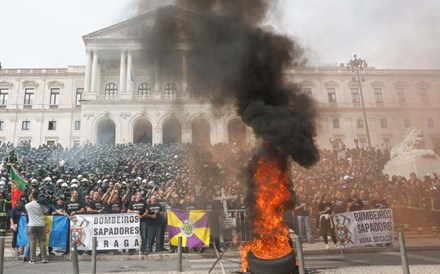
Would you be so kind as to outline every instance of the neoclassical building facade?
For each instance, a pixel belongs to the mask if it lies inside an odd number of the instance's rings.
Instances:
[[[83,36],[85,47],[85,66],[71,66],[67,68],[27,69],[0,69],[0,142],[11,142],[17,145],[27,142],[34,146],[57,143],[70,147],[76,144],[93,143],[99,144],[140,143],[154,144],[180,142],[215,143],[242,143],[255,141],[252,130],[244,125],[236,114],[233,105],[216,107],[203,97],[199,86],[191,81],[191,75],[187,68],[187,57],[192,48],[184,42],[169,56],[177,68],[171,73],[164,73],[163,66],[153,55],[146,59],[138,35],[154,23],[158,18],[166,16],[177,16],[189,21],[194,14],[173,6],[169,6]],[[351,71],[342,66],[305,66],[285,70],[286,79],[299,85],[302,91],[316,100],[319,114],[316,121],[318,133],[316,140],[320,147],[331,147],[331,141],[342,141],[348,146],[367,145],[367,125],[372,146],[393,146],[401,140],[406,128],[413,125],[424,129],[426,142],[430,147],[433,139],[440,136],[440,70],[394,70],[367,68],[361,74],[361,87]],[[360,87],[363,95],[366,120],[364,119]]]

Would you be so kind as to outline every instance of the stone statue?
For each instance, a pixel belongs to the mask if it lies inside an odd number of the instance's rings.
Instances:
[[[415,127],[410,127],[405,132],[403,140],[391,149],[390,154],[390,161],[387,162],[382,172],[384,174],[408,177],[411,172],[413,172],[420,176],[426,173],[440,172],[440,157],[438,156],[431,150],[424,148],[424,143],[423,139],[424,137],[423,130]]]
[[[424,136],[422,129],[412,126],[406,129],[403,141],[398,144],[391,149],[390,154],[390,159],[400,158],[404,158],[414,154],[420,155],[426,157],[434,157],[437,155],[433,151],[428,149],[424,149],[424,144],[423,140]]]

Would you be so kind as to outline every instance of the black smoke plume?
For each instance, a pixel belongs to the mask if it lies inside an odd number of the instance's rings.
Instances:
[[[164,16],[159,16],[154,26],[144,37],[145,52],[149,57],[154,56],[162,63],[166,72],[174,75],[180,71],[181,65],[176,56],[176,49],[188,49],[188,63],[189,85],[201,84],[212,102],[218,105],[232,102],[236,104],[238,113],[246,124],[253,128],[256,135],[280,154],[285,157],[289,155],[302,166],[309,167],[318,160],[319,154],[313,139],[316,133],[314,124],[315,108],[312,99],[300,92],[298,87],[286,81],[285,70],[297,64],[304,62],[303,49],[289,37],[274,33],[269,29],[261,26],[271,10],[273,1],[263,0],[179,0],[175,3],[183,8],[182,13],[191,14],[191,18],[171,12],[166,14],[167,8],[163,9]],[[140,13],[148,4],[148,0],[140,1],[138,6]]]

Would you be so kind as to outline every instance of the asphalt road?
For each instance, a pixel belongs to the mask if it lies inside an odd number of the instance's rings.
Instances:
[[[367,271],[375,269],[381,266],[385,269],[392,266],[396,269],[397,273],[403,273],[399,266],[401,262],[400,253],[396,252],[378,252],[376,253],[358,253],[305,256],[305,268],[316,269],[316,273],[348,273],[343,270],[355,269],[349,273],[363,273]],[[177,257],[171,257],[159,258],[153,259],[149,258],[141,260],[131,258],[130,260],[123,260],[123,256],[118,259],[113,259],[104,261],[98,260],[97,265],[97,273],[134,273],[157,272],[162,273],[177,271]],[[42,264],[40,261],[33,265],[19,261],[4,261],[4,273],[27,273],[31,274],[40,273],[48,274],[55,273],[73,273],[72,263],[69,261],[52,261],[47,264]],[[408,253],[409,262],[411,266],[415,266],[423,272],[425,268],[427,273],[440,273],[440,251],[415,251]],[[188,272],[193,271],[200,273],[206,273],[216,259],[212,258],[192,257],[183,260],[183,270]],[[235,257],[230,257],[222,263],[226,271],[231,273],[239,270],[239,258]],[[80,261],[80,273],[91,273],[91,261]],[[219,265],[215,269],[217,274],[221,270]],[[374,270],[369,273],[380,273]]]

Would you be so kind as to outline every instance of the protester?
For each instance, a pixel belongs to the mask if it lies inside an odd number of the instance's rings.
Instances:
[[[327,249],[329,249],[328,242],[328,235],[330,234],[331,238],[336,246],[337,244],[334,226],[335,228],[335,226],[332,215],[333,215],[333,206],[331,202],[331,198],[329,194],[325,193],[322,198],[322,201],[319,206],[320,222],[321,231],[323,239],[324,239],[325,247]]]
[[[161,238],[161,233],[162,219],[165,215],[165,209],[159,204],[157,196],[153,195],[151,198],[151,204],[147,205],[148,209],[147,218],[147,231],[148,236],[147,241],[147,252],[151,253],[154,242],[155,244],[155,251],[157,252],[164,251],[168,251],[162,249]]]
[[[298,227],[298,235],[303,241],[304,239],[304,235],[303,237],[304,231],[306,236],[307,242],[312,242],[313,240],[310,222],[309,217],[311,214],[311,206],[306,203],[305,195],[301,192],[298,196],[297,204],[295,207],[295,213],[297,217]]]
[[[45,228],[44,215],[45,207],[37,202],[39,194],[35,189],[30,196],[30,202],[25,205],[29,220],[28,227],[28,239],[30,246],[30,258],[29,263],[34,264],[36,261],[36,242],[39,242],[40,251],[43,264],[44,263],[48,263],[48,260],[46,246],[46,233]]]
[[[142,196],[140,192],[136,192],[133,196],[134,200],[129,204],[127,212],[130,213],[136,213],[140,221],[140,234],[142,241],[141,252],[144,254],[148,254],[147,251],[148,247],[147,246],[147,216],[148,212],[147,207],[145,200],[142,199]],[[133,255],[133,250],[130,250],[129,253]]]
[[[19,248],[17,244],[17,238],[19,227],[20,220],[21,216],[26,214],[26,210],[23,203],[24,199],[21,199],[16,202],[16,204],[10,213],[10,225],[11,229],[13,232],[12,243],[12,247],[14,250],[15,255],[19,255]]]
[[[51,203],[56,206],[56,197],[65,196],[65,214],[72,216],[76,214],[97,213],[102,209],[101,213],[130,212],[129,205],[139,193],[141,201],[150,201],[156,195],[162,207],[179,208],[186,210],[198,208],[202,188],[207,197],[220,196],[222,187],[228,195],[238,195],[237,201],[227,200],[228,209],[241,207],[238,201],[242,200],[246,189],[244,170],[253,150],[252,146],[219,144],[211,146],[203,146],[184,144],[160,145],[132,144],[119,144],[114,146],[85,144],[68,149],[58,145],[44,145],[34,148],[29,145],[17,147],[3,143],[0,147],[0,154],[9,155],[14,151],[14,162],[21,175],[30,182],[27,192],[43,187],[54,193]],[[312,225],[319,229],[320,219],[319,206],[322,202],[321,197],[323,193],[329,193],[335,213],[358,210],[368,204],[374,209],[375,205],[368,195],[380,189],[381,199],[390,207],[406,209],[408,205],[426,212],[435,208],[440,209],[440,183],[436,174],[412,174],[406,178],[398,176],[391,177],[381,174],[389,152],[382,147],[372,148],[348,148],[344,145],[337,145],[335,150],[320,149],[321,160],[314,166],[306,170],[294,164],[289,171],[292,177],[295,192],[304,194],[302,199],[306,205],[312,205],[310,219],[313,215],[318,223]],[[6,192],[10,190],[11,183],[7,169],[3,168],[0,177],[5,182]],[[163,235],[166,218],[162,218],[159,250],[164,249]],[[142,229],[141,219],[141,236],[145,245],[143,251],[147,251],[147,228]],[[70,201],[80,207],[76,209],[67,210]],[[105,194],[101,202],[94,197],[100,193]],[[94,209],[97,201],[99,209]],[[361,190],[361,197],[357,195]]]

